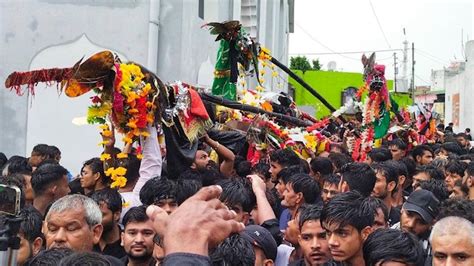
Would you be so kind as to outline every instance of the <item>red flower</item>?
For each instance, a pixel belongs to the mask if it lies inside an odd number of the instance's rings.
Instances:
[[[95,104],[100,103],[102,102],[101,98],[97,96],[92,96],[94,97],[90,97],[90,98],[92,102],[93,103]]]

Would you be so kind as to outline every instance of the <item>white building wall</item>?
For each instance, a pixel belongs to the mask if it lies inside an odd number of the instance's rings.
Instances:
[[[207,22],[241,19],[242,5],[246,0],[75,0],[0,0],[0,79],[2,83],[0,87],[0,150],[8,156],[19,154],[27,157],[36,143],[45,143],[58,146],[63,152],[62,163],[74,174],[78,173],[83,161],[99,154],[101,148],[96,145],[101,140],[96,126],[76,126],[71,121],[76,117],[85,115],[89,101],[87,95],[76,99],[68,99],[65,95],[57,96],[56,87],[38,86],[36,97],[20,97],[4,88],[3,82],[10,72],[52,67],[70,67],[83,56],[89,56],[98,51],[107,49],[119,53],[121,57],[147,65],[156,66],[155,72],[164,82],[182,80],[192,84],[211,85],[218,44],[206,29],[200,27]],[[288,0],[255,0],[258,16],[258,30],[257,41],[269,48],[277,59],[284,63],[288,63]],[[277,88],[271,77],[271,73],[267,73],[266,84],[268,89],[285,90],[285,88]],[[149,39],[149,28],[158,25],[157,40]],[[160,8],[158,17],[150,18],[150,5]],[[204,5],[204,18],[199,17],[199,3]],[[157,56],[149,56],[154,50],[149,45],[157,45]],[[158,62],[148,62],[149,58]]]

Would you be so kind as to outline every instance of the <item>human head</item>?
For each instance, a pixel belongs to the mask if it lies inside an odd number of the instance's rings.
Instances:
[[[101,188],[106,187],[110,185],[110,178],[104,174],[103,163],[99,158],[93,158],[86,161],[83,165],[81,171],[81,180],[80,178],[81,187],[86,189],[93,190],[100,187]]]
[[[178,206],[182,204],[185,200],[192,196],[196,193],[202,188],[202,184],[201,180],[197,179],[185,179],[179,178],[176,182],[176,202]]]
[[[251,187],[251,185],[247,179],[227,179],[229,180],[224,180],[219,183],[223,190],[220,196],[220,200],[227,205],[230,209],[235,211],[237,215],[235,219],[239,222],[243,222],[244,224],[248,224],[250,215],[250,213],[256,204],[256,198]]]
[[[155,231],[152,220],[150,220],[146,213],[146,207],[142,205],[143,206],[134,207],[130,208],[124,216],[122,222],[124,229],[121,235],[121,243],[128,257],[131,261],[144,263],[152,259],[154,244],[153,240],[155,235]]]
[[[399,139],[395,139],[391,141],[388,146],[390,151],[392,155],[392,159],[398,161],[405,157],[407,149],[407,145],[403,140]]]
[[[389,225],[389,214],[387,206],[384,203],[381,199],[374,197],[368,197],[366,198],[365,198],[362,204],[364,209],[369,209],[374,211],[374,222],[372,226],[372,230],[376,230],[381,228],[383,229],[388,227]]]
[[[469,146],[469,140],[466,133],[461,133],[463,132],[456,134],[456,140],[459,145],[463,148],[465,148]]]
[[[452,192],[455,185],[455,181],[462,180],[465,173],[466,167],[467,169],[467,164],[463,162],[455,160],[452,160],[447,164],[446,169],[446,176],[445,180],[447,188],[449,192]]]
[[[320,194],[319,186],[316,180],[310,176],[306,174],[296,174],[291,176],[286,184],[286,188],[283,194],[284,198],[282,202],[282,205],[288,208],[293,214],[297,208],[303,204],[313,204],[320,200],[319,196]]]
[[[318,181],[322,184],[322,182],[326,176],[333,173],[334,169],[332,163],[330,159],[322,157],[317,157],[313,159],[312,159],[310,163],[311,175]]]
[[[196,152],[193,163],[191,165],[191,169],[197,170],[201,170],[209,168],[211,160],[208,154],[205,150],[198,149]]]
[[[455,142],[445,142],[447,143],[443,143],[440,148],[440,154],[446,156],[450,155],[451,154],[461,155],[465,153],[465,152],[459,144]]]
[[[277,175],[283,168],[288,167],[294,165],[300,165],[300,159],[296,154],[295,152],[289,149],[280,149],[273,151],[270,155],[270,173],[272,177],[272,181],[276,182]]]
[[[74,251],[68,248],[54,248],[50,249],[44,250],[40,252],[34,257],[27,261],[27,265],[30,266],[37,266],[54,265],[58,265],[62,258],[63,258],[74,253]]]
[[[169,214],[173,212],[179,206],[176,200],[177,196],[177,192],[176,181],[170,180],[163,176],[164,177],[156,177],[148,180],[145,184],[140,191],[140,201],[145,205],[154,205],[158,206],[163,209]]]
[[[252,244],[255,254],[255,265],[273,265],[273,262],[275,262],[277,255],[277,244],[272,235],[268,230],[263,227],[259,225],[248,225],[240,234],[241,236]]]
[[[270,169],[270,165],[266,163],[262,162],[259,162],[252,167],[251,173],[259,176],[266,182],[270,181],[271,179]]]
[[[433,193],[434,196],[441,202],[445,201],[449,197],[449,193],[446,186],[444,181],[436,179],[432,179],[425,181],[421,181],[416,189],[418,190],[421,189],[427,190]]]
[[[462,180],[456,180],[452,191],[450,195],[450,197],[455,198],[461,198],[459,199],[467,198],[469,194],[469,189],[466,184],[463,183]]]
[[[54,159],[57,163],[59,163],[61,159],[61,152],[59,148],[53,145],[51,145],[48,147],[49,151],[49,155],[50,159]]]
[[[290,166],[282,169],[277,175],[277,181],[275,187],[278,195],[280,199],[283,199],[283,194],[286,188],[286,185],[292,175],[299,173],[304,173],[304,170],[298,165],[293,165],[295,166]]]
[[[392,155],[390,151],[386,148],[373,148],[367,155],[367,163],[372,164],[370,163],[378,162],[382,162],[393,159],[392,158]]]
[[[351,191],[357,191],[365,197],[369,197],[372,192],[376,181],[376,175],[374,171],[368,164],[364,163],[350,163],[343,166],[341,170],[342,178],[339,190],[342,192]]]
[[[387,161],[387,162],[376,163],[372,165],[372,167],[376,173],[376,182],[373,189],[372,196],[385,200],[387,198],[391,199],[398,185],[398,175],[397,168],[392,164]]]
[[[402,207],[401,213],[400,222],[401,229],[405,231],[410,232],[422,238],[426,238],[431,228],[435,221],[435,219],[439,212],[439,200],[431,192],[426,190],[421,189],[415,191],[411,193],[407,200]]]
[[[109,232],[115,227],[117,226],[121,216],[122,208],[122,198],[119,192],[116,189],[106,188],[93,192],[90,196],[99,206],[102,213],[102,219],[103,231],[104,233]]]
[[[374,222],[374,210],[363,206],[364,197],[356,191],[342,193],[337,195],[324,206],[321,215],[321,221],[323,226],[327,232],[328,236],[328,242],[333,258],[337,261],[342,261],[351,262],[359,256],[361,256],[362,250],[362,245],[364,241],[372,231],[371,227]]]
[[[99,242],[103,230],[102,221],[102,214],[100,208],[94,200],[88,197],[77,194],[72,195],[68,195],[55,201],[50,208],[45,218],[44,231],[47,249],[56,248],[69,248],[75,251],[92,251],[93,246]]]
[[[474,224],[466,219],[460,217],[451,216],[442,219],[435,224],[430,236],[430,242],[432,247],[433,261],[433,266],[444,265],[474,265]]]
[[[437,217],[438,221],[446,217],[450,216],[454,216],[461,217],[468,220],[474,224],[474,201],[470,200],[464,199],[451,198],[441,203],[440,211]]]
[[[253,266],[256,261],[256,256],[255,251],[253,247],[253,242],[246,239],[240,233],[231,235],[218,245],[211,254],[210,257],[213,265],[246,266]]]
[[[44,144],[37,144],[37,145],[33,147],[29,161],[30,166],[35,167],[37,167],[43,160],[51,158],[50,157],[50,150],[48,145]]]
[[[22,218],[19,229],[18,236],[20,239],[20,246],[18,250],[17,257],[17,265],[24,265],[27,260],[37,255],[41,251],[43,243],[43,239],[42,228],[43,218],[40,212],[31,206],[26,206],[20,210],[19,216]],[[0,227],[4,228],[5,224],[4,223],[5,221],[3,216],[1,220]]]
[[[309,205],[301,211],[299,218],[299,227],[300,233],[298,237],[298,243],[301,248],[306,265],[311,265],[322,264],[328,261],[331,257],[325,229],[321,225],[320,219],[321,215],[322,207],[318,205]]]
[[[338,174],[333,174],[326,176],[328,177],[324,180],[323,187],[321,193],[322,198],[324,203],[326,203],[336,195],[339,193],[338,187],[340,182],[341,178]]]
[[[345,165],[351,162],[352,162],[352,158],[346,154],[340,153],[331,152],[328,156],[328,157],[331,161],[333,164],[335,173],[339,173],[341,168]]]
[[[58,265],[63,266],[80,266],[84,265],[105,266],[112,266],[112,265],[104,256],[99,253],[93,252],[77,252],[64,257],[60,260],[60,261]]]
[[[39,167],[34,171],[32,175],[31,182],[34,193],[36,197],[47,195],[53,199],[58,199],[68,194],[70,191],[68,184],[67,175],[68,171],[63,167],[57,164],[46,164]]]
[[[3,176],[7,176],[13,174],[28,171],[26,172],[30,172],[32,171],[32,167],[28,164],[28,159],[22,156],[20,156],[14,155],[9,158],[4,165],[1,173]]]
[[[126,186],[132,186],[132,188],[137,181],[139,177],[139,171],[141,163],[141,160],[138,159],[135,154],[131,153],[129,153],[127,157],[127,158],[120,159],[121,161],[121,166],[122,166],[127,169],[125,176],[127,180]]]
[[[429,146],[425,145],[418,145],[417,147],[416,145],[412,151],[413,160],[414,159],[417,165],[426,165],[430,163],[433,159],[434,155],[433,151]]]
[[[424,261],[424,253],[422,247],[416,238],[412,234],[394,229],[378,229],[369,235],[367,239],[364,243],[363,250],[365,265],[369,266],[388,265],[389,262],[396,262],[401,263],[395,265],[409,265],[414,266],[419,265],[423,265]]]
[[[427,165],[417,168],[416,174],[413,176],[413,180],[412,185],[414,189],[416,189],[421,181],[427,181],[431,179],[444,180],[444,175],[442,171],[435,167],[431,165]]]

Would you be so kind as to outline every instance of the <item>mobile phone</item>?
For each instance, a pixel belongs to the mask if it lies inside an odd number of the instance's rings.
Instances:
[[[20,200],[21,192],[19,188],[15,186],[11,186],[2,184],[0,184],[0,214],[12,215],[13,216],[18,215],[20,211]]]

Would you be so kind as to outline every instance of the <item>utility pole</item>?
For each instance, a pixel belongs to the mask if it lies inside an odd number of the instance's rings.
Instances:
[[[397,91],[397,74],[398,70],[397,63],[397,58],[396,53],[395,51],[393,55],[394,57],[394,90],[396,94]]]
[[[411,82],[412,96],[413,102],[415,105],[415,65],[414,52],[415,54],[414,46],[414,42],[412,42],[412,78]]]

